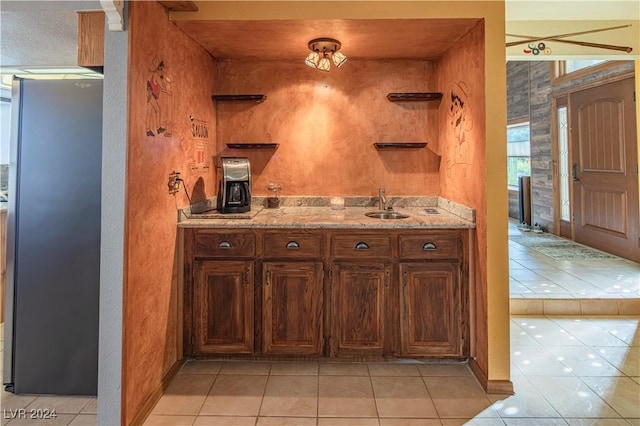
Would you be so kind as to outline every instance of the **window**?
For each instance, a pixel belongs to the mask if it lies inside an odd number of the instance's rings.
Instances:
[[[557,108],[558,143],[560,183],[560,218],[564,221],[571,221],[570,210],[570,171],[569,146],[568,123],[568,111],[567,106],[562,105]]]
[[[518,178],[521,176],[530,176],[531,172],[530,159],[530,130],[529,121],[516,124],[512,124],[507,127],[507,159],[508,181],[508,186],[518,186]]]
[[[587,68],[606,62],[606,60],[566,60],[565,62],[564,73],[567,74],[583,69]]]
[[[552,70],[551,80],[552,84],[559,84],[566,81],[575,79],[611,68],[617,66],[622,62],[618,61],[598,60],[565,60],[563,61],[559,61],[551,62],[551,72]]]

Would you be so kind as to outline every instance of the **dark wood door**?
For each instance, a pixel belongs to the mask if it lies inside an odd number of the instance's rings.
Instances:
[[[572,93],[569,98],[570,105],[573,171],[573,217],[575,241],[636,261],[640,261],[639,236],[638,224],[639,218],[636,127],[634,97],[634,78],[620,81]]]
[[[196,263],[195,274],[194,309],[195,315],[194,340],[194,353],[202,354],[253,353],[253,318],[254,306],[253,285],[254,279],[253,262],[245,261],[202,261]]]
[[[264,262],[263,267],[262,287],[263,291],[263,352],[271,354],[281,354],[320,355],[322,351],[322,322],[321,318],[323,294],[323,268],[321,262]]]
[[[357,262],[340,262],[333,265],[332,296],[333,317],[332,315],[332,355],[375,356],[383,355],[385,343],[385,306],[391,278],[391,265],[383,263]]]
[[[425,355],[462,356],[462,337],[460,333],[461,327],[459,323],[462,319],[460,307],[459,280],[459,266],[454,263],[439,263],[400,263],[400,273],[402,286],[401,297],[401,350],[403,355]]]

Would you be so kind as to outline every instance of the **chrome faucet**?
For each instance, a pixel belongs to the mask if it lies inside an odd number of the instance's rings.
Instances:
[[[387,209],[386,205],[387,201],[386,197],[385,196],[385,190],[381,188],[379,190],[379,210],[382,211]]]

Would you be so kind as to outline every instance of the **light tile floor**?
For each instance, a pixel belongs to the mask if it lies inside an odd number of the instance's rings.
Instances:
[[[640,298],[640,264],[622,258],[610,259],[570,260],[557,260],[510,240],[509,242],[510,292],[511,298],[583,299],[606,298]],[[525,233],[518,229],[516,220],[509,220],[509,235],[517,235]]]
[[[385,363],[370,363],[223,361],[188,361],[163,395],[147,420],[145,425],[313,425],[317,426],[364,425],[463,425],[640,425],[640,317],[573,317],[513,316],[511,321],[512,375],[515,391],[513,396],[485,394],[465,364],[432,364],[408,360]]]
[[[317,426],[364,425],[567,425],[640,426],[640,316],[547,317],[541,316],[511,316],[512,379],[515,389],[514,396],[485,394],[465,364],[432,364],[406,360],[384,363],[188,361],[168,388],[145,423],[149,426],[174,425],[313,425]],[[96,425],[96,399],[82,397],[18,396],[2,391],[0,395],[3,425]],[[57,417],[48,421],[11,418],[18,408],[27,413],[39,409],[56,410]]]

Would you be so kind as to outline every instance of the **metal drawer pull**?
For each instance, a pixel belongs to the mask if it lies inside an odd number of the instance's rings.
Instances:
[[[294,241],[290,241],[286,244],[286,248],[289,249],[298,249],[300,248],[300,244],[298,242]]]
[[[427,242],[423,244],[422,248],[425,252],[426,251],[436,250],[437,247],[435,243],[431,242]]]
[[[223,241],[219,243],[219,248],[225,249],[229,249],[232,248],[232,244],[228,241]]]
[[[369,245],[365,242],[358,242],[355,246],[355,250],[369,250]]]

